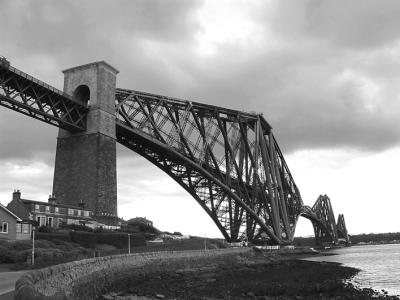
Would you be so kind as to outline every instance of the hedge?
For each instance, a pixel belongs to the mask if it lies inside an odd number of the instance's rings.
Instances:
[[[91,232],[77,231],[72,231],[69,233],[72,241],[86,248],[95,248],[96,242],[96,238],[95,234]]]
[[[68,233],[47,233],[39,232],[35,233],[36,240],[42,239],[52,241],[58,244],[62,241],[73,242],[78,244],[86,248],[95,248],[96,244],[105,244],[112,245],[119,249],[128,248],[128,233],[110,232],[93,232],[75,231],[71,231]],[[145,238],[143,234],[130,234],[130,239],[131,247],[145,246],[146,244]]]
[[[35,235],[35,239],[40,239],[52,241],[55,240],[60,240],[70,242],[72,242],[71,237],[69,233],[52,233],[36,232]]]
[[[118,248],[119,249],[128,248],[128,234],[124,233],[119,233],[97,232],[96,235],[97,243],[100,244],[107,244],[112,245]],[[143,235],[141,234],[130,234],[130,241],[131,247],[144,246],[146,245],[145,239]]]

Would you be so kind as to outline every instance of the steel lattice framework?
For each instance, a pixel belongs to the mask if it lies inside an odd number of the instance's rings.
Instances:
[[[338,233],[333,211],[330,199],[327,195],[320,195],[317,200],[314,204],[312,208],[304,205],[302,210],[301,215],[311,220],[312,224],[313,224],[315,237],[317,244],[321,244],[327,242],[337,244],[338,242]]]
[[[350,241],[350,239],[347,230],[345,222],[344,215],[343,214],[339,214],[338,217],[337,226],[338,238],[343,238],[348,244]]]
[[[81,131],[85,129],[86,125],[86,116],[87,110],[86,106],[73,100],[72,97],[27,74],[0,61],[0,105],[7,107],[18,112],[70,131]]]
[[[328,239],[337,244],[338,234],[330,201],[327,196],[320,196],[313,207],[304,206],[301,196],[272,132],[271,127],[261,114],[249,113],[137,91],[116,88],[116,134],[118,142],[139,154],[160,168],[191,194],[212,219],[228,241],[249,240],[267,240],[271,243],[280,244],[288,244],[292,242],[297,221],[300,215],[310,219],[314,226],[316,239],[321,242]],[[72,97],[10,66],[7,60],[0,58],[0,105],[64,129],[71,131],[85,131],[88,107]],[[337,226],[340,234],[348,237],[343,215],[340,215]]]
[[[263,233],[277,243],[288,243],[292,241],[296,222],[302,206],[301,197],[274,137],[270,126],[261,115],[240,112],[219,107],[165,97],[136,91],[117,89],[116,93],[117,109],[117,137],[118,141],[146,158],[170,175],[194,197],[215,222],[227,240],[234,241],[246,238],[250,240],[261,238]]]

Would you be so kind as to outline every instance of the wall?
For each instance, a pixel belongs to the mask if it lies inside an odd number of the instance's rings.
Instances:
[[[10,214],[6,212],[2,209],[0,209],[0,222],[7,222],[8,224],[8,233],[6,233],[0,232],[0,239],[15,239],[16,237],[16,220]]]
[[[82,260],[38,270],[23,275],[16,283],[15,296],[15,300],[62,299],[96,299],[101,295],[110,291],[118,291],[131,285],[130,281],[132,274],[142,274],[152,272],[156,270],[164,270],[164,271],[203,265],[208,262],[214,262],[219,259],[225,260],[230,257],[235,257],[240,254],[249,254],[253,250],[246,248],[238,248],[234,249],[226,249],[185,251],[159,252],[112,256],[102,257]]]

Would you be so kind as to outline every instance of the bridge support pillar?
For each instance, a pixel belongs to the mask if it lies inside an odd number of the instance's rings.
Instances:
[[[53,193],[59,203],[74,205],[84,204],[85,208],[92,210],[99,221],[111,224],[116,222],[117,208],[116,155],[115,116],[115,91],[117,70],[103,61],[89,64],[68,69],[64,71],[64,91],[73,96],[75,100],[88,104],[89,111],[87,117],[87,127],[85,132],[73,133],[60,129],[58,134],[53,188]]]

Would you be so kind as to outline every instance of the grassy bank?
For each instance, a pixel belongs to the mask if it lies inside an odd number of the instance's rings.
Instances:
[[[90,248],[81,245],[85,243],[80,244],[59,239],[52,238],[52,240],[45,240],[39,239],[35,241],[35,265],[30,264],[30,259],[32,255],[32,240],[10,241],[0,241],[0,263],[13,264],[11,268],[15,270],[28,269],[36,269],[82,259],[89,258],[96,256],[103,256],[123,254],[127,254],[128,250],[127,246],[116,243],[115,240],[109,239],[100,240],[101,243],[97,243],[91,244]],[[220,241],[209,239],[205,241],[201,238],[194,237],[189,239],[173,241],[173,240],[158,244],[142,246],[142,243],[138,245],[131,245],[131,253],[157,252],[162,251],[177,251],[192,250],[211,249],[223,248],[224,246]]]

